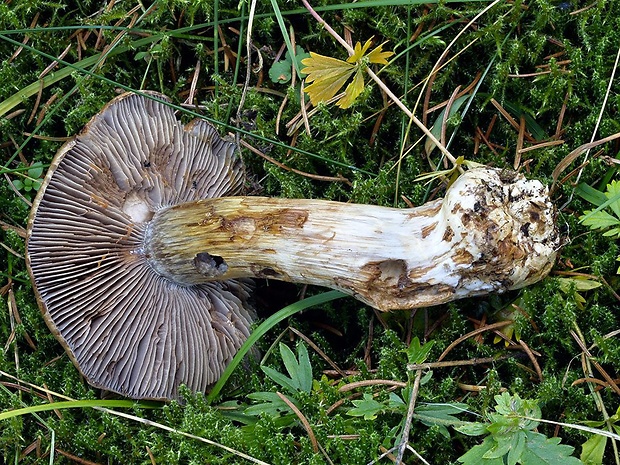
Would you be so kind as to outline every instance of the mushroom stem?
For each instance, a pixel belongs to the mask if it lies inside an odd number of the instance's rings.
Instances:
[[[552,267],[560,241],[555,222],[555,209],[548,197],[548,191],[540,182],[527,180],[521,175],[489,168],[478,168],[465,173],[446,191],[446,197],[416,208],[402,209],[314,200],[282,199],[258,197],[230,197],[206,199],[169,207],[156,212],[147,228],[142,250],[150,266],[159,274],[177,283],[186,285],[244,277],[258,277],[318,285],[341,290],[380,310],[403,309],[434,305],[466,297],[521,288],[542,279]]]

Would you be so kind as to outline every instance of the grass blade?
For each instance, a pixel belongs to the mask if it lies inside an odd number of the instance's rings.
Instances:
[[[220,378],[206,398],[207,403],[211,403],[218,395],[236,368],[255,343],[265,334],[276,325],[285,319],[305,309],[341,298],[347,295],[339,291],[329,291],[324,293],[307,298],[283,308],[268,318],[260,325],[255,329],[246,341],[241,347]]]

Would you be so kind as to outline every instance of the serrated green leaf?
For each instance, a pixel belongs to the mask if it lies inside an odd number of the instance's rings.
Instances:
[[[347,412],[347,415],[358,417],[362,417],[366,420],[374,420],[381,411],[385,410],[385,405],[373,399],[372,395],[365,393],[362,400],[353,400],[352,403],[356,406]]]
[[[556,437],[552,438],[548,438],[542,434],[529,431],[526,434],[526,442],[521,461],[521,465],[583,465],[583,461],[571,456],[574,450],[571,446],[560,444],[561,439]]]
[[[596,434],[590,437],[587,441],[582,444],[582,451],[580,457],[581,461],[587,465],[602,465],[604,453],[608,437]]]
[[[592,229],[603,229],[620,224],[620,220],[607,212],[603,210],[600,211],[588,210],[584,212],[584,215],[580,219],[583,224],[590,227]]]
[[[599,214],[609,207],[615,213],[618,218],[620,218],[620,181],[612,181],[607,185],[607,189],[605,193],[605,201],[599,204],[596,209],[584,212],[584,216],[580,217],[580,221],[585,224],[590,218]],[[589,226],[593,229],[598,229],[591,225]]]
[[[620,218],[620,181],[611,181],[607,186],[607,190],[605,194],[608,199],[614,200],[609,206],[617,217]]]

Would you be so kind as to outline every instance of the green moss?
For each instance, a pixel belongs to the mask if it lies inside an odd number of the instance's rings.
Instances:
[[[350,110],[322,104],[309,119],[310,135],[302,126],[294,136],[286,134],[286,124],[300,112],[299,89],[269,81],[267,72],[284,40],[269,2],[259,2],[253,29],[253,41],[264,61],[261,70],[254,54],[249,88],[239,122],[236,115],[246,77],[245,57],[236,69],[233,56],[246,45],[236,31],[247,31],[248,6],[245,2],[164,0],[138,21],[116,46],[130,48],[109,58],[88,77],[76,70],[70,76],[42,89],[38,107],[36,94],[23,97],[0,121],[0,154],[9,181],[16,179],[13,171],[36,161],[48,164],[66,136],[74,135],[123,87],[161,90],[179,104],[187,98],[198,59],[202,66],[196,82],[198,112],[219,122],[223,133],[236,125],[263,139],[245,137],[246,141],[287,167],[310,174],[302,177],[244,150],[243,155],[250,174],[249,191],[276,196],[325,199],[404,207],[403,195],[415,205],[442,195],[443,187],[415,182],[416,177],[443,163],[437,150],[427,160],[420,131],[413,125],[405,138],[408,121],[393,105],[386,109],[381,91],[367,79],[366,89]],[[510,168],[520,135],[489,102],[492,97],[516,119],[526,114],[546,136],[554,135],[564,103],[563,145],[526,153],[530,176],[551,184],[553,171],[570,151],[591,139],[603,103],[620,38],[620,17],[608,2],[598,2],[574,15],[575,2],[537,1],[499,4],[479,18],[453,45],[427,96],[421,85],[447,45],[484,6],[478,2],[415,6],[378,6],[359,8],[349,3],[320,14],[337,30],[350,29],[353,42],[373,39],[400,54],[379,76],[412,108],[432,125],[440,112],[422,112],[449,99],[458,85],[463,88],[485,71],[468,112],[451,118],[448,128],[452,152],[473,161]],[[498,309],[520,303],[515,323],[524,341],[536,352],[543,379],[533,376],[528,356],[517,356],[492,363],[436,368],[418,393],[420,402],[446,403],[466,400],[471,410],[483,415],[495,405],[493,396],[505,389],[539,401],[546,419],[574,422],[600,418],[590,388],[578,381],[585,376],[575,358],[581,351],[570,334],[578,327],[595,356],[613,378],[620,363],[620,346],[611,334],[620,324],[617,299],[607,285],[583,293],[586,302],[583,309],[552,279],[501,297],[482,297],[417,311],[380,315],[349,298],[295,317],[290,323],[309,337],[341,368],[357,370],[357,375],[338,382],[320,373],[331,366],[317,354],[311,354],[315,383],[314,391],[299,397],[300,407],[332,463],[367,463],[381,455],[380,447],[391,448],[404,418],[402,413],[385,411],[372,421],[347,415],[353,396],[371,392],[381,403],[390,399],[387,386],[364,387],[346,394],[338,390],[344,383],[372,378],[407,380],[405,341],[416,335],[435,342],[428,360],[433,361],[457,339],[478,327],[471,320],[492,322]],[[0,455],[13,461],[36,439],[45,454],[53,446],[93,462],[149,463],[148,450],[157,463],[245,463],[239,456],[180,434],[88,409],[41,415],[1,421]],[[0,260],[4,290],[0,303],[0,369],[23,380],[81,400],[102,395],[86,383],[42,320],[25,268],[23,234],[29,210],[4,177],[0,183],[0,213],[2,222]],[[128,25],[130,4],[118,1],[105,10],[96,2],[14,0],[0,5],[0,104],[35,82],[51,60],[71,44],[65,60],[73,63],[100,53],[115,40],[121,30],[97,26]],[[186,405],[170,404],[159,410],[135,410],[134,415],[215,441],[270,463],[329,463],[325,455],[315,453],[302,424],[264,416],[247,428],[198,396],[189,396]],[[575,195],[558,218],[572,238],[561,251],[556,271],[577,271],[605,279],[612,289],[618,289],[618,243],[581,225],[578,218],[589,205]],[[476,442],[456,434],[446,440],[439,427],[414,422],[411,437],[417,451],[430,463],[452,463]],[[280,2],[286,26],[293,29],[297,46],[341,59],[347,54],[307,12],[287,13],[299,5]],[[223,399],[248,404],[248,393],[278,389],[252,361],[231,380]],[[486,331],[478,342],[471,338],[451,348],[446,361],[515,354]],[[619,171],[593,152],[580,180],[604,191],[603,179],[617,178]],[[45,401],[2,378],[1,411]],[[620,132],[618,85],[615,81],[595,138]],[[477,127],[483,134],[496,116],[490,136],[495,152],[482,142],[474,155]],[[573,193],[572,178],[553,192],[561,206]],[[583,435],[562,428],[562,441],[579,449]],[[283,306],[296,298],[297,287],[278,288]],[[616,410],[617,400],[608,389],[600,393],[609,412]],[[10,31],[30,29],[37,12],[38,18],[23,50],[5,38],[23,42],[27,34]],[[258,343],[263,353],[274,342],[283,324]],[[18,325],[9,311],[9,287],[22,322]],[[311,176],[343,176],[347,182],[318,181]],[[614,143],[602,146],[604,156],[618,158]],[[215,52],[213,20],[217,19],[222,32]],[[21,459],[21,463],[40,463],[32,452]],[[144,36],[153,41],[140,47],[129,46]],[[467,391],[464,386],[485,386],[478,392]],[[315,3],[315,7],[336,5],[328,0]],[[540,427],[545,434],[554,435],[554,427]],[[280,361],[270,358],[267,363],[281,369]],[[260,307],[261,316],[275,310]],[[280,114],[284,94],[289,97]],[[515,76],[540,72],[536,77]],[[343,404],[326,413],[339,400]],[[406,454],[406,464],[416,460]]]

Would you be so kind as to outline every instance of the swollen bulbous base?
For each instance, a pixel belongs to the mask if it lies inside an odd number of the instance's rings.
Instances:
[[[188,284],[244,277],[268,278],[323,286],[341,290],[380,310],[405,309],[434,305],[466,297],[521,288],[542,279],[552,267],[561,242],[555,222],[556,210],[549,198],[547,188],[539,182],[525,179],[522,175],[490,168],[478,168],[466,172],[447,190],[445,198],[412,209],[400,209],[314,200],[300,200],[253,197],[231,197],[202,200],[179,205],[157,212],[147,228],[144,250],[151,267],[160,274],[177,283]]]

